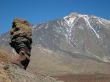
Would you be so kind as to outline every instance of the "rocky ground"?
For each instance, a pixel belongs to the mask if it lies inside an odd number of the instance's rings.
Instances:
[[[24,69],[21,68],[16,65],[10,63],[11,59],[11,55],[9,55],[4,51],[1,50],[0,53],[0,82],[61,82],[63,81],[59,81],[54,78],[51,77],[46,75],[38,74],[36,72],[36,75],[24,70]]]

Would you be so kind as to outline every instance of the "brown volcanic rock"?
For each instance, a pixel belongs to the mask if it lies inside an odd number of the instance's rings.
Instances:
[[[1,49],[0,50],[0,62],[4,62],[7,63],[11,61],[12,60],[11,53],[10,55],[5,51]]]
[[[0,82],[12,82],[7,73],[3,68],[0,68]]]
[[[8,53],[1,50],[0,51],[0,62],[1,60],[0,65],[0,82],[60,82],[62,81],[57,81],[57,80],[51,77],[42,75],[43,74],[39,74],[33,75],[35,74],[30,73],[27,71],[23,69],[16,65],[10,63],[11,58],[9,54]]]

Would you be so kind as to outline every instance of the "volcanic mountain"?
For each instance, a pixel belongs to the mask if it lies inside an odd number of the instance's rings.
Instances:
[[[102,18],[91,15],[84,15],[76,13],[72,13],[62,18],[47,22],[35,25],[34,27],[33,25],[33,47],[32,51],[31,62],[29,68],[29,70],[33,70],[38,71],[43,73],[52,75],[65,74],[93,73],[100,73],[109,74],[110,72],[110,27],[110,21]],[[12,51],[12,50],[9,46],[9,33],[5,33],[0,36],[0,43],[1,47],[8,48],[8,50]]]

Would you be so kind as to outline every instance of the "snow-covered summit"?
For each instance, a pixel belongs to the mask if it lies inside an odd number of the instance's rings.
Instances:
[[[89,22],[91,22],[88,20],[93,19],[97,20],[97,23],[101,23],[102,24],[103,23],[110,24],[110,21],[102,18],[91,15],[90,16],[88,15],[76,13],[71,13],[67,16],[66,16],[63,18],[68,25],[69,26],[73,26],[75,21],[81,18],[85,20],[87,24]]]

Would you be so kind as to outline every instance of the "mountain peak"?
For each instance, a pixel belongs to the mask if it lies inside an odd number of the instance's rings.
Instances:
[[[71,13],[67,16],[63,17],[65,18],[70,17],[68,18],[72,17],[70,18],[79,17],[87,17],[89,16],[85,14],[81,14],[74,12]],[[93,17],[95,17],[94,15]]]
[[[73,12],[68,15],[70,17],[78,16],[78,13],[77,12]]]
[[[64,17],[64,20],[67,22],[68,26],[71,26],[75,20],[78,16],[78,14],[76,13],[70,13],[69,15]]]
[[[88,22],[89,17],[90,16],[86,15],[75,13],[71,12],[73,13],[71,13],[67,16],[64,17],[64,19],[66,22],[68,26],[72,27],[74,24],[75,20],[82,18],[80,19],[83,20],[87,22]]]
[[[87,25],[88,23],[90,27],[89,21],[90,22],[93,21],[97,21],[95,22],[100,23],[104,25],[104,24],[107,25],[105,24],[110,24],[110,21],[99,17],[93,15],[89,15],[81,14],[74,12],[76,13],[73,12],[63,18],[68,26],[71,27],[73,26],[75,21],[83,21],[84,23],[84,20]]]

